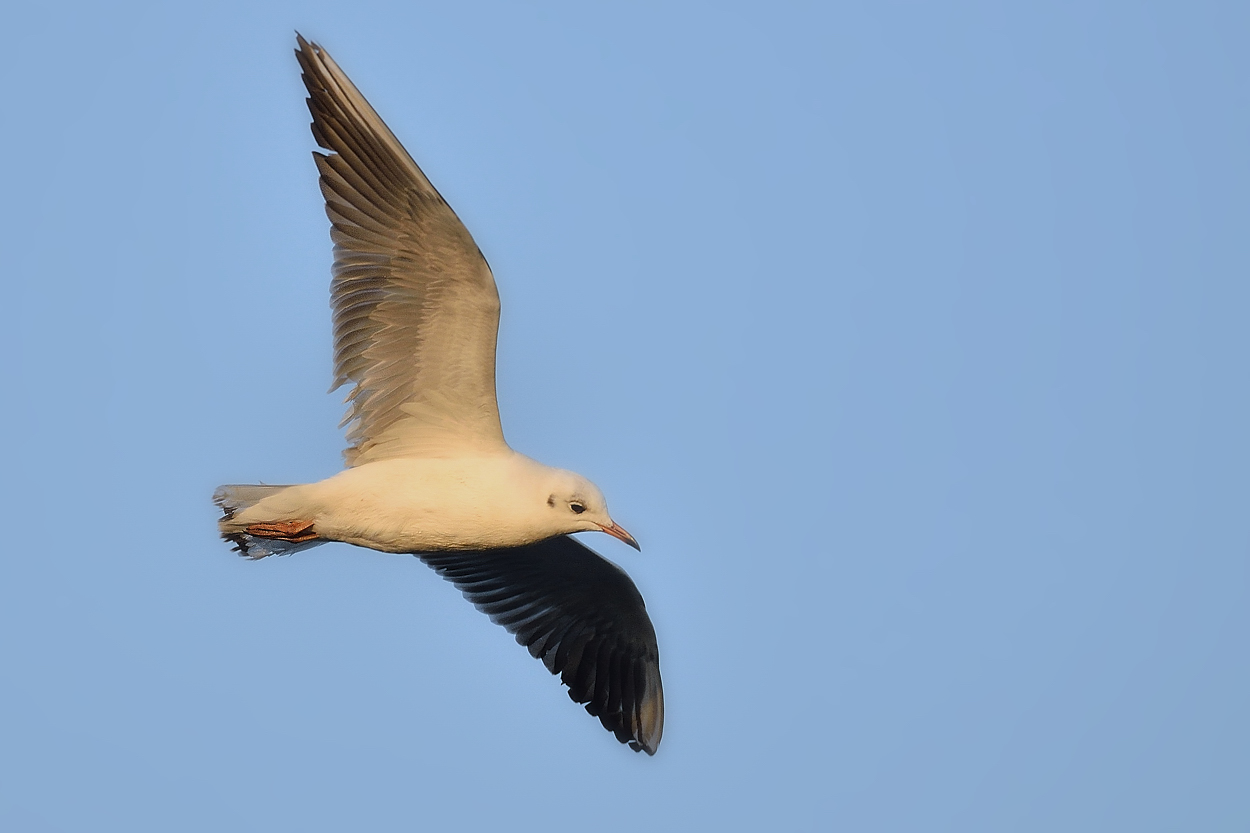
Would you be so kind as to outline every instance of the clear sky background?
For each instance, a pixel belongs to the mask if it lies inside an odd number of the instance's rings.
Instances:
[[[0,829],[19,831],[671,830],[1028,831],[1250,830],[1250,396],[1250,56],[1245,3],[1081,3],[873,2],[816,5],[421,3],[26,4],[5,11],[2,222],[5,389],[4,556],[0,561]],[[416,559],[330,545],[293,557],[248,564],[217,539],[210,493],[222,482],[318,480],[339,470],[341,395],[330,396],[329,249],[293,44],[295,28],[324,44],[361,87],[468,225],[495,270],[504,306],[499,355],[500,404],[508,439],[520,451],[595,479],[642,554],[601,535],[586,539],[637,580],[660,636],[669,723],[655,759],[621,748],[529,655]]]

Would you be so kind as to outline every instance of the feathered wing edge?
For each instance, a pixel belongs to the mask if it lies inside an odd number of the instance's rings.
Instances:
[[[528,546],[495,551],[418,554],[420,559],[458,587],[469,601],[508,631],[567,686],[570,698],[581,704],[623,743],[637,751],[656,752],[663,732],[664,704],[656,636],[639,591],[624,571],[573,539],[563,536]]]
[[[327,153],[314,153],[336,252],[331,297],[334,314],[334,389],[349,382],[346,462],[351,466],[389,457],[420,455],[452,445],[477,448],[505,446],[495,394],[495,354],[500,302],[491,271],[469,232],[359,90],[321,47],[298,36],[296,54],[307,91],[313,137]]]

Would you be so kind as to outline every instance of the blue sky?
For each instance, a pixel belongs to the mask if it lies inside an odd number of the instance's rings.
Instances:
[[[6,557],[0,560],[0,828],[33,831],[529,829],[592,825],[601,830],[1241,831],[1250,827],[1250,667],[1248,359],[1250,139],[1246,8],[1233,3],[857,3],[840,5],[363,3],[45,5],[7,13],[4,222],[7,391]],[[295,28],[332,51],[466,222],[494,268],[504,305],[499,358],[500,412],[514,448],[595,479],[642,554],[600,535],[586,541],[630,571],[645,597],[660,639],[669,723],[652,760],[621,748],[516,644],[417,560],[331,545],[286,559],[244,563],[216,538],[211,492],[221,482],[318,480],[339,469],[341,397],[323,395],[330,379],[329,244],[293,47]]]

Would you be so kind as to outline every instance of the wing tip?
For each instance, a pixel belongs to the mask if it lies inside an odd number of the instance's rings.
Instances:
[[[635,736],[636,747],[632,742],[630,747],[646,752],[650,757],[655,754],[662,738],[664,726],[664,702],[662,685],[657,664],[648,675],[648,686],[643,698],[637,707],[638,726]]]
[[[646,688],[641,699],[636,704],[631,715],[632,732],[626,731],[631,737],[624,741],[635,751],[644,751],[650,756],[654,756],[661,742],[664,726],[664,705],[662,685],[660,681],[658,664],[647,669],[647,679]]]

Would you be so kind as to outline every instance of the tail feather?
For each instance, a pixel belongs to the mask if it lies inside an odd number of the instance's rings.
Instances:
[[[224,512],[219,524],[222,538],[234,545],[233,549],[244,557],[256,560],[273,555],[289,555],[318,545],[325,542],[317,539],[290,541],[268,534],[262,536],[250,534],[241,522],[231,523],[235,516],[266,498],[291,487],[287,485],[225,485],[218,488],[213,495],[213,501]]]
[[[232,519],[236,513],[251,507],[265,498],[289,488],[289,485],[223,485],[216,490],[213,496],[214,503],[222,509],[225,519]]]
[[[290,555],[319,545],[326,542],[317,539],[299,542],[291,542],[279,539],[254,536],[244,532],[222,533],[222,538],[233,544],[233,551],[237,551],[241,556],[253,560],[257,560],[274,555],[281,556]]]

